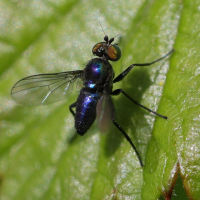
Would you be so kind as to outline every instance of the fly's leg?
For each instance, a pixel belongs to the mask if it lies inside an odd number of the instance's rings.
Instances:
[[[140,104],[136,101],[133,99],[121,89],[117,89],[115,90],[110,94],[113,95],[119,95],[120,93],[124,94],[127,98],[137,105],[143,108],[156,115],[165,119],[167,119],[167,117],[159,114],[159,113],[156,112]],[[143,166],[143,164],[140,156],[135,146],[131,140],[131,139],[127,134],[122,128],[120,125],[115,122],[115,119],[112,119],[112,120],[114,124],[120,131],[122,133],[126,139],[130,144],[136,153],[137,156],[139,160],[141,166]]]
[[[76,107],[76,104],[77,102],[74,103],[69,106],[69,109],[73,116],[75,117],[75,113],[73,109],[72,108]]]
[[[115,83],[121,81],[130,71],[134,66],[149,66],[165,58],[169,55],[175,50],[173,48],[172,50],[162,57],[154,61],[149,63],[137,64],[138,63],[130,65],[127,69],[117,76],[113,81],[113,83]]]
[[[142,105],[136,101],[132,98],[126,93],[121,89],[117,89],[115,90],[110,94],[113,95],[119,95],[121,92],[123,94],[130,100],[135,104],[141,107],[154,114],[165,119],[167,119],[167,116],[164,116],[146,107]]]
[[[71,109],[76,107],[76,104],[77,102],[74,103],[69,106],[69,109],[73,116],[75,117],[75,113],[73,109]],[[69,143],[73,143],[77,137],[78,134],[74,134],[72,137],[72,138],[69,139]]]
[[[114,125],[117,127],[124,136],[126,139],[130,144],[136,153],[137,156],[139,160],[141,166],[143,167],[143,164],[140,156],[136,148],[131,139],[127,134],[118,123],[113,120]]]

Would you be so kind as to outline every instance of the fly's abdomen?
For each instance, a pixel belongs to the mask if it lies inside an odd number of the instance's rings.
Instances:
[[[77,100],[76,112],[75,117],[75,127],[77,131],[78,134],[83,135],[84,135],[91,126],[95,120],[96,116],[96,107],[97,103],[101,96],[101,94],[95,91],[91,91],[87,88],[86,88],[81,89],[81,90]]]

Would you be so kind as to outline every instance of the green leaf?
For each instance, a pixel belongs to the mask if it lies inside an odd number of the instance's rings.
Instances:
[[[163,195],[166,200],[170,198],[179,173],[185,189],[189,199],[198,199],[200,195],[200,181],[199,113],[200,108],[199,103],[200,91],[198,85],[199,71],[199,25],[200,17],[198,1],[153,0],[149,1],[74,1],[14,1],[0,0],[0,60],[1,66],[0,95],[0,199],[84,199],[119,199],[154,200]],[[76,101],[79,90],[74,87],[74,93],[66,100],[45,106],[21,106],[11,100],[10,91],[15,82],[27,76],[39,73],[49,73],[82,69],[92,56],[91,49],[97,43],[103,40],[104,35],[102,28],[110,38],[122,32],[115,40],[119,45],[122,51],[122,58],[116,63],[112,62],[116,76],[133,63],[141,63],[150,62],[164,55],[174,47],[175,51],[170,58],[148,67],[136,67],[119,83],[114,84],[114,88],[122,88],[133,98],[143,105],[164,115],[168,116],[168,120],[156,117],[131,102],[122,95],[112,98],[116,108],[117,117],[116,121],[120,124],[130,137],[137,148],[145,165],[141,168],[136,154],[120,132],[112,125],[107,134],[100,134],[95,123],[87,133],[82,137],[76,134],[74,127],[74,120],[69,111],[69,106]],[[177,196],[173,195],[173,199],[181,199]]]

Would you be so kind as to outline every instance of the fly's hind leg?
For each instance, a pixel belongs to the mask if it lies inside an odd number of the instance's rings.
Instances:
[[[141,167],[143,167],[143,163],[138,151],[137,150],[131,139],[127,134],[117,122],[116,123],[114,119],[113,122],[113,123],[117,128],[124,136],[126,139],[130,144],[134,150],[137,156],[140,163]]]

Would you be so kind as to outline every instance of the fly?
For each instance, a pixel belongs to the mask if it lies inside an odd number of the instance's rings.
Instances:
[[[132,64],[124,71],[116,77],[114,77],[114,71],[109,61],[118,61],[121,57],[121,51],[118,44],[113,44],[114,38],[109,39],[106,34],[103,42],[100,42],[94,45],[92,52],[96,57],[88,62],[83,70],[69,71],[59,73],[39,74],[26,77],[18,81],[13,87],[11,91],[11,95],[15,102],[25,105],[43,105],[55,102],[67,98],[72,90],[74,84],[78,82],[82,81],[83,85],[76,102],[75,102],[69,106],[70,111],[75,119],[75,128],[78,134],[82,136],[86,133],[97,117],[97,123],[101,132],[106,132],[111,122],[113,123],[118,130],[122,133],[135,151],[141,166],[143,166],[141,158],[135,146],[125,131],[115,120],[115,108],[112,101],[111,96],[122,94],[135,104],[162,118],[166,119],[168,118],[140,104],[132,98],[122,89],[113,90],[113,84],[122,80],[131,70],[135,66],[149,66],[163,59],[172,53],[174,49],[162,57],[150,63],[136,64]]]

